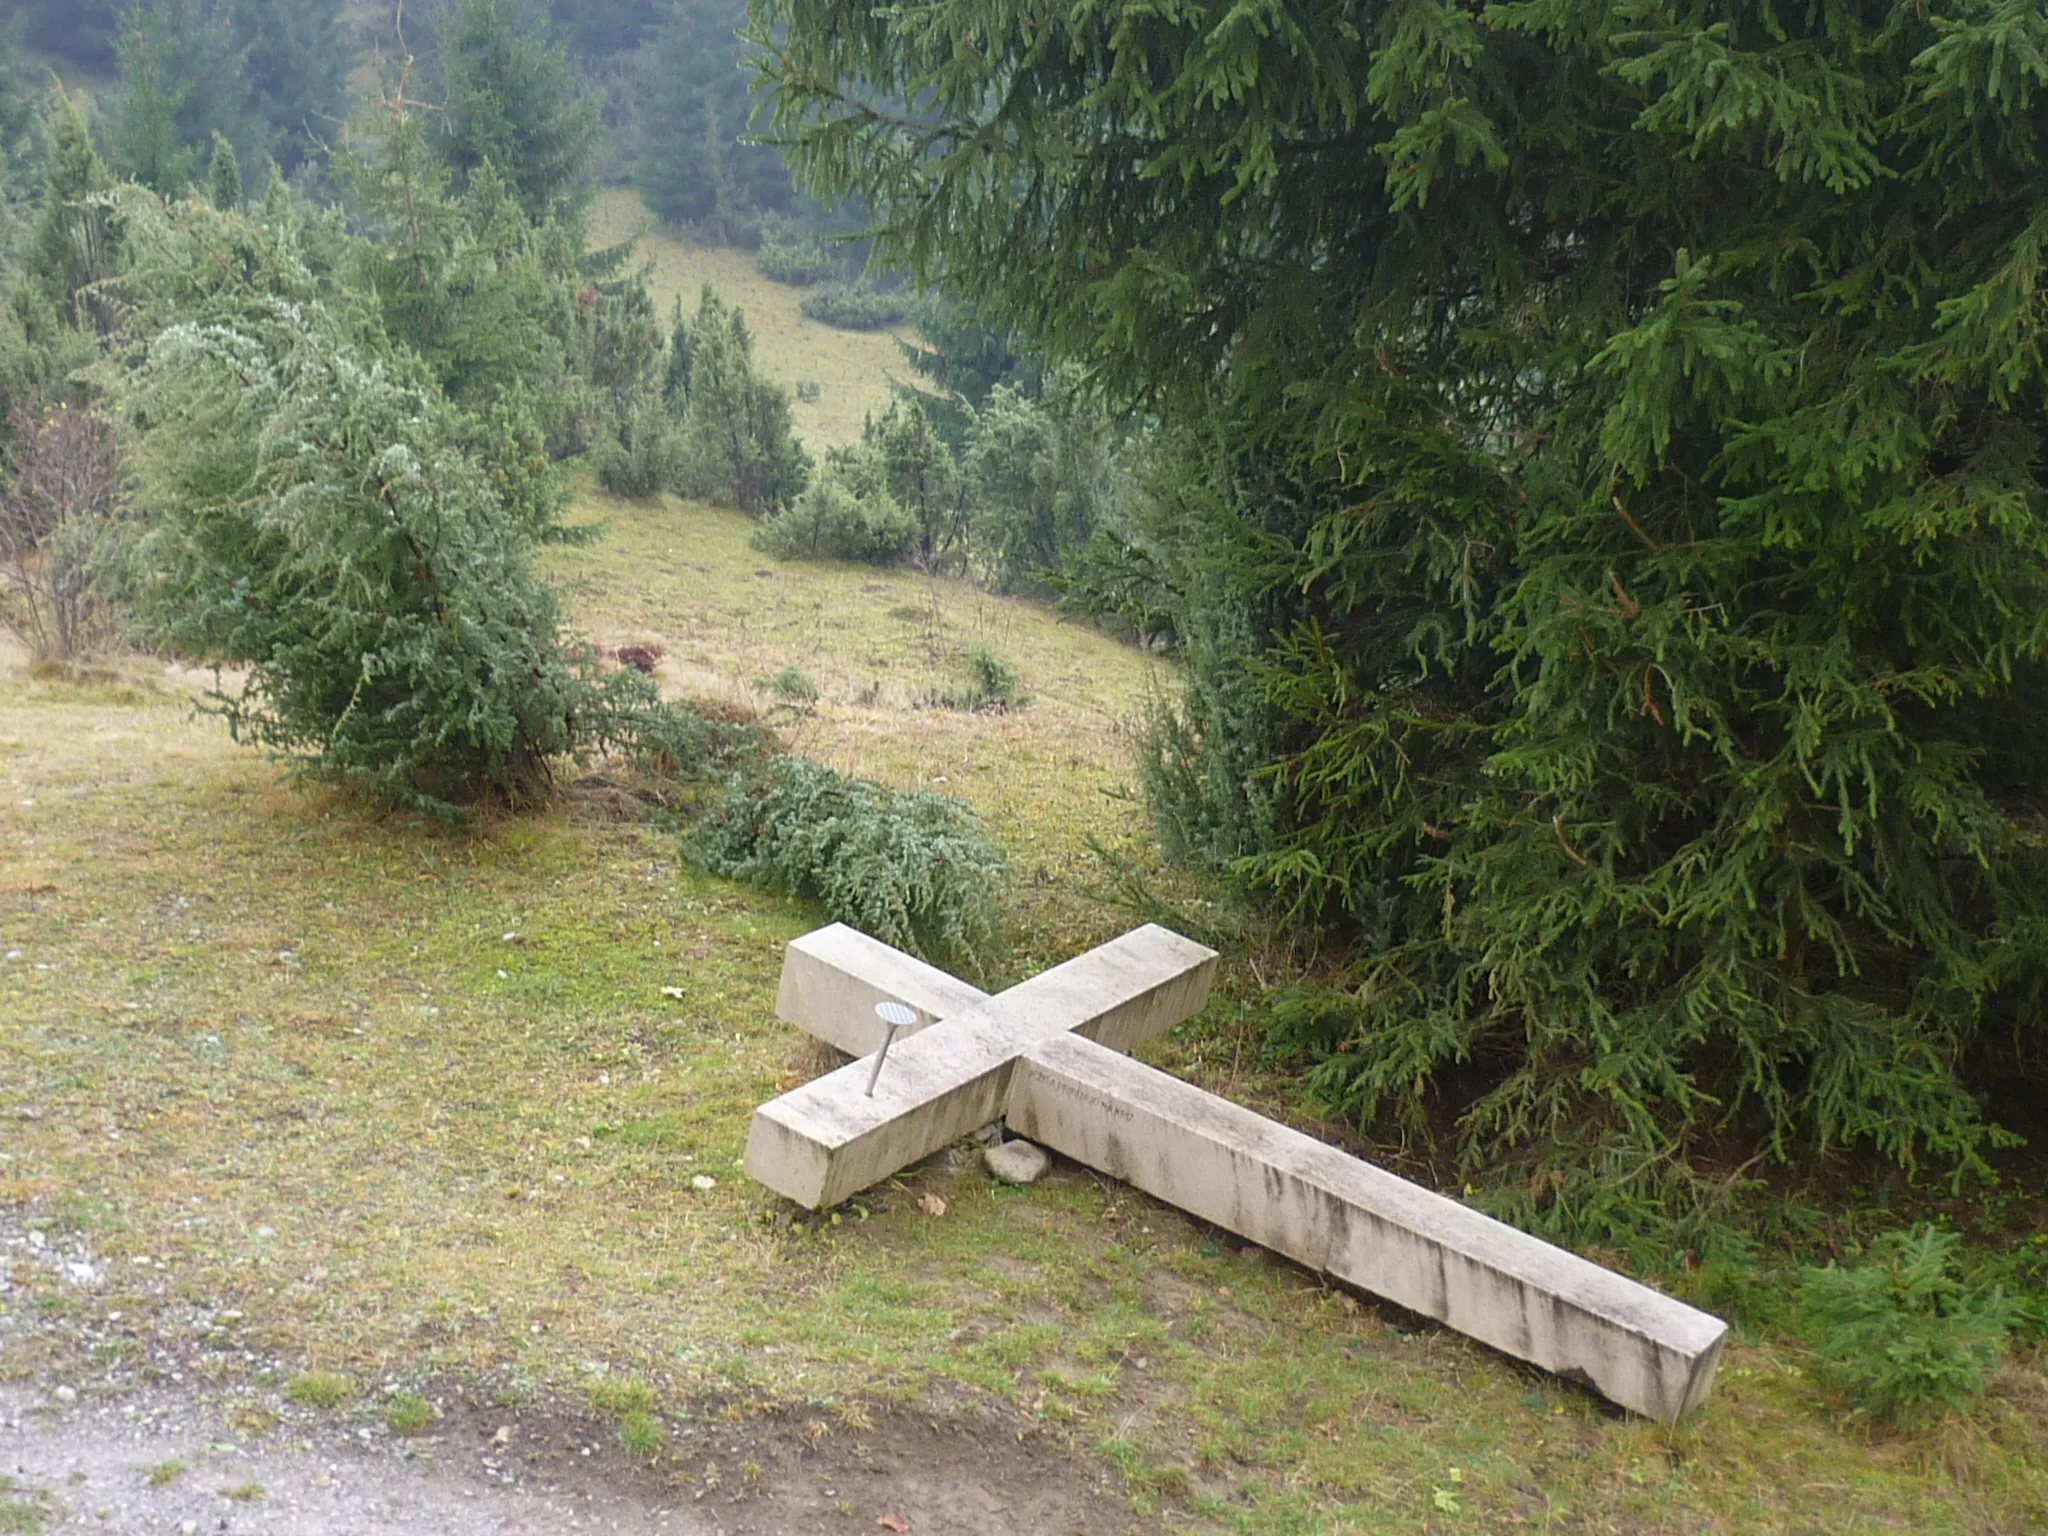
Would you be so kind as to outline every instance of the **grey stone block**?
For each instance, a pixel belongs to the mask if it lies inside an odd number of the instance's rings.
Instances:
[[[990,1173],[1002,1182],[1017,1185],[1029,1185],[1041,1179],[1051,1167],[1051,1157],[1041,1148],[1028,1141],[1014,1139],[987,1147],[984,1151],[984,1162]]]
[[[1727,1326],[1722,1321],[1116,1052],[1072,1036],[1040,1040],[1020,1060],[1011,1082],[1007,1121],[1018,1133],[1310,1267],[1329,1273],[1549,1371],[1585,1381],[1616,1403],[1669,1424],[1700,1404],[1711,1390]]]
[[[881,1047],[887,1029],[874,1012],[877,1003],[892,1000],[906,1004],[919,1016],[916,1024],[899,1033],[897,1043],[942,1018],[960,1015],[989,1000],[987,993],[844,924],[834,924],[800,937],[787,946],[776,1002],[777,1017],[857,1058]]]

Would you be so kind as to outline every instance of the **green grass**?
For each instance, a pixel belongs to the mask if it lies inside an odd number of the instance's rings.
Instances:
[[[50,1502],[39,1490],[23,1488],[7,1475],[0,1474],[0,1532],[7,1536],[40,1536],[50,1515]]]
[[[816,562],[780,564],[747,547],[753,524],[739,514],[679,501],[630,505],[587,494],[577,504],[571,520],[602,527],[605,536],[589,544],[552,547],[546,561],[579,620],[605,645],[655,642],[667,651],[656,675],[666,690],[757,709],[765,697],[756,683],[794,670],[819,692],[795,720],[778,710],[775,724],[793,750],[896,788],[935,788],[962,797],[982,811],[1018,873],[1018,971],[1036,968],[1129,926],[1128,914],[1107,909],[1094,889],[1106,879],[1090,840],[1142,866],[1154,866],[1147,820],[1130,787],[1130,725],[1171,674],[1161,661],[1023,601],[996,597],[958,580]],[[984,714],[918,707],[918,701],[956,684],[977,649],[1001,656],[1032,701],[1030,709]]]
[[[588,1394],[593,1407],[605,1414],[621,1418],[637,1414],[644,1415],[653,1410],[658,1401],[656,1394],[645,1382],[634,1380],[603,1380],[591,1385]]]
[[[620,1420],[619,1431],[620,1442],[625,1449],[637,1455],[650,1456],[660,1451],[666,1437],[660,1423],[652,1414],[645,1411],[633,1411],[625,1414]]]
[[[346,1374],[326,1371],[309,1371],[293,1377],[285,1388],[285,1398],[299,1406],[320,1409],[333,1409],[348,1399],[355,1391],[355,1380]]]
[[[423,1434],[432,1428],[439,1417],[432,1404],[413,1394],[405,1392],[395,1392],[386,1399],[381,1410],[381,1415],[387,1428],[394,1434],[408,1436]]]
[[[155,1464],[149,1468],[146,1480],[149,1487],[158,1488],[168,1486],[186,1473],[189,1469],[185,1463],[175,1458]]]
[[[247,1482],[241,1484],[225,1486],[218,1490],[221,1496],[237,1502],[260,1502],[266,1495],[266,1490],[263,1485],[253,1482]]]
[[[1852,1425],[1786,1337],[1739,1331],[1711,1405],[1677,1431],[1614,1417],[1587,1395],[1442,1331],[1415,1329],[1104,1179],[1067,1169],[1026,1190],[992,1185],[973,1158],[942,1159],[876,1189],[838,1219],[776,1227],[777,1204],[737,1167],[751,1109],[822,1063],[771,1011],[781,947],[814,920],[788,903],[692,873],[664,831],[558,811],[450,834],[299,790],[140,670],[124,684],[79,688],[0,676],[0,954],[0,1076],[21,1118],[0,1139],[0,1204],[38,1203],[127,1277],[147,1255],[168,1294],[112,1289],[132,1328],[235,1308],[235,1344],[268,1359],[345,1361],[358,1381],[488,1375],[631,1421],[714,1394],[739,1408],[789,1406],[854,1432],[879,1402],[918,1404],[960,1387],[1009,1403],[1055,1440],[1122,1470],[1131,1499],[1173,1528],[1245,1532],[2019,1532],[2048,1524],[2048,1384],[2033,1366],[2007,1365],[1978,1415],[1918,1433]],[[586,501],[608,536],[549,556],[576,613],[604,639],[660,638],[670,689],[744,702],[751,679],[800,665],[822,695],[791,744],[885,783],[946,787],[979,805],[1020,871],[1014,977],[1129,925],[1105,900],[1088,837],[1143,859],[1144,817],[1126,795],[1121,718],[1146,698],[1156,664],[1031,608],[901,573],[768,566],[746,546],[744,520],[676,503],[635,510]],[[1183,1031],[1159,1054],[1205,1085],[1272,1103],[1288,1091],[1256,1074],[1248,972],[1237,973],[1236,1004]],[[1032,708],[989,717],[912,710],[907,699],[979,642],[1016,664]],[[426,1402],[393,1396],[378,1407],[400,1433],[432,1427]],[[16,1270],[16,1299],[75,1306],[52,1280]],[[28,1336],[6,1369],[33,1373],[57,1345]],[[943,1220],[916,1209],[925,1192],[948,1202]]]

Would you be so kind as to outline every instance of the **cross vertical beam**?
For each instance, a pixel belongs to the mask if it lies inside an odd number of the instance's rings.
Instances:
[[[1040,1040],[1021,1058],[1012,1080],[1006,1119],[1015,1132],[1228,1230],[1554,1373],[1583,1378],[1612,1401],[1669,1424],[1704,1401],[1711,1390],[1727,1326],[1720,1320],[1350,1155],[1083,1038]]]

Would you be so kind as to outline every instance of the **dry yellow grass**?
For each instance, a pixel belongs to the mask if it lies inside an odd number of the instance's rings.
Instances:
[[[729,247],[694,247],[672,237],[632,191],[609,189],[598,195],[591,212],[592,245],[605,248],[638,237],[638,258],[649,266],[660,312],[666,318],[673,300],[680,298],[687,313],[694,313],[701,287],[708,281],[744,312],[755,342],[757,364],[767,376],[792,388],[806,380],[819,384],[819,400],[793,402],[794,429],[814,452],[858,440],[865,413],[887,408],[890,376],[909,376],[893,333],[845,331],[807,319],[799,312],[803,289],[774,283],[761,275],[752,252]]]
[[[1172,1531],[1277,1536],[1434,1532],[2015,1532],[2048,1528],[2048,1435],[2036,1371],[2017,1368],[1977,1418],[1928,1435],[1880,1435],[1841,1420],[1786,1339],[1738,1337],[1714,1402],[1679,1431],[1614,1417],[1588,1394],[1349,1296],[1112,1183],[1068,1166],[1028,1191],[993,1186],[970,1155],[945,1155],[874,1190],[839,1220],[800,1223],[736,1169],[751,1107],[816,1067],[816,1054],[771,1016],[780,947],[815,915],[688,870],[671,833],[550,813],[449,835],[284,786],[277,770],[190,711],[190,681],[139,666],[128,684],[42,683],[0,664],[0,955],[0,1152],[0,1208],[77,1232],[108,1265],[108,1288],[83,1298],[34,1265],[14,1267],[5,1305],[82,1316],[112,1338],[167,1336],[230,1307],[244,1318],[207,1366],[256,1401],[310,1368],[372,1381],[473,1373],[573,1397],[642,1382],[652,1402],[806,1403],[819,1423],[858,1423],[862,1398],[924,1402],[982,1392],[1121,1470],[1131,1497]],[[573,613],[602,638],[665,643],[670,688],[759,701],[752,680],[796,664],[822,687],[816,713],[789,726],[804,750],[897,784],[942,784],[980,805],[1018,864],[1026,932],[1014,974],[1128,920],[1091,894],[1086,837],[1142,851],[1143,817],[1124,797],[1120,723],[1153,685],[1156,662],[1036,609],[901,573],[771,563],[747,548],[744,519],[684,503],[626,507],[585,498],[603,538],[548,555]],[[1008,717],[956,716],[908,705],[978,639],[1015,662],[1036,702]],[[58,1344],[15,1333],[0,1373],[34,1374]]]
[[[1160,660],[1022,600],[995,597],[961,580],[841,564],[774,561],[748,547],[753,524],[739,514],[688,502],[626,503],[586,494],[571,517],[601,523],[605,535],[591,543],[552,548],[547,565],[580,619],[603,645],[654,642],[668,653],[657,674],[670,691],[767,707],[775,698],[758,684],[791,665],[816,681],[821,697],[811,712],[779,719],[792,750],[900,788],[939,788],[967,800],[983,813],[1019,873],[1020,964],[1099,936],[1118,917],[1075,893],[1088,882],[1088,839],[1147,860],[1146,820],[1130,786],[1130,728],[1169,671]],[[918,706],[919,698],[955,679],[976,646],[985,646],[1018,669],[1029,704],[1006,714],[981,714]]]

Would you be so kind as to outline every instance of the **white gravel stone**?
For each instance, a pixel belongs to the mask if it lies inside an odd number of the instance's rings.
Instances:
[[[1028,1141],[1011,1140],[984,1149],[984,1160],[991,1174],[1002,1182],[1023,1185],[1035,1183],[1050,1169],[1051,1159],[1043,1149]]]

